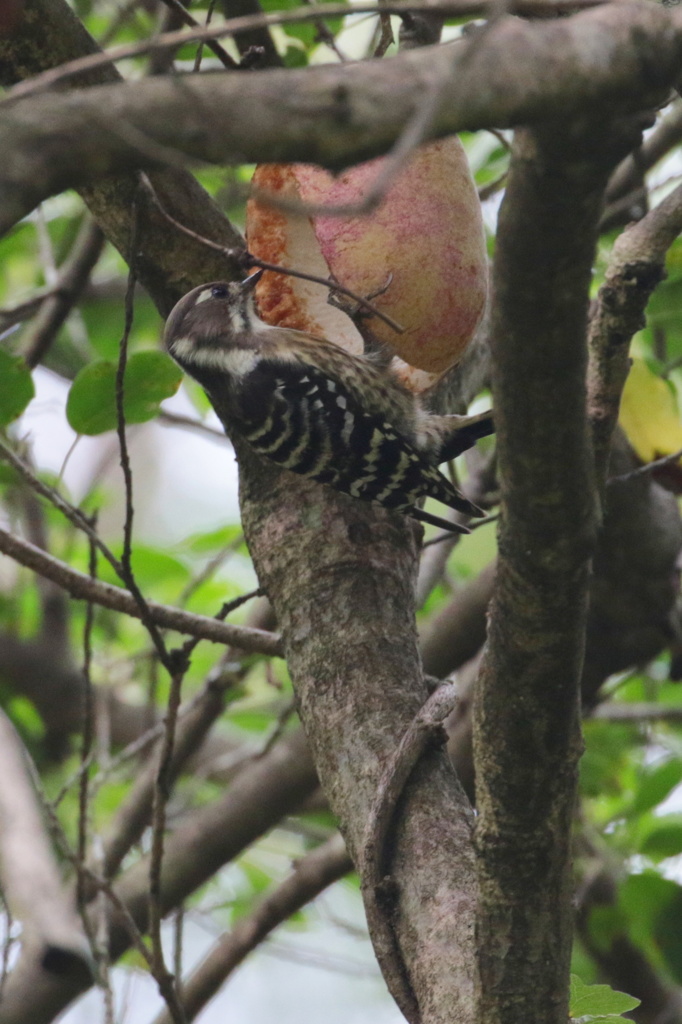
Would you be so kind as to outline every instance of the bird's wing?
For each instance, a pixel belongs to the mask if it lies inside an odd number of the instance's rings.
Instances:
[[[298,474],[332,486],[354,497],[377,502],[385,507],[410,513],[419,499],[428,495],[469,515],[481,515],[480,511],[468,501],[389,423],[379,415],[367,412],[339,380],[309,364],[261,360],[251,379],[244,379],[241,400],[241,414],[236,424],[238,430],[259,454]]]

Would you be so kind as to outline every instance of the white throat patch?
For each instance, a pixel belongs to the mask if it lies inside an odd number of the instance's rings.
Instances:
[[[234,378],[246,376],[253,370],[261,358],[256,350],[236,347],[222,348],[198,345],[190,338],[184,337],[175,340],[172,345],[172,353],[180,363],[224,372]]]

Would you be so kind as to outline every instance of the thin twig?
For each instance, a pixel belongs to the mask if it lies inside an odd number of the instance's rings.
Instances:
[[[94,793],[117,771],[128,761],[136,757],[157,741],[163,733],[165,726],[163,721],[157,721],[140,735],[121,750],[116,755],[106,759],[106,764],[100,754],[100,767],[98,772],[92,779],[91,788]],[[217,688],[230,685],[229,674],[223,669],[218,678],[211,676],[205,687],[180,709],[179,720],[183,720],[191,714],[203,714],[204,705],[211,704]],[[94,751],[87,762],[79,767],[63,785],[52,802],[56,808],[80,777],[82,772],[93,763]]]
[[[196,28],[206,27],[210,22],[215,4],[215,0],[210,4],[204,26],[194,18],[179,0],[161,0],[165,5],[175,13],[177,17],[187,25]],[[208,46],[227,70],[239,70],[239,63],[215,40],[207,39],[201,45],[197,52],[194,69],[196,72],[201,59],[201,50],[204,45]]]
[[[193,70],[196,73],[200,72],[205,43],[200,43],[197,48],[194,59]],[[204,23],[205,27],[208,27],[212,20],[217,0],[209,0]],[[233,61],[234,66],[238,68],[240,67],[239,63]],[[171,0],[175,3],[179,0]]]
[[[682,137],[682,101],[677,99],[644,140],[636,152],[628,155],[615,170],[611,176],[605,194],[607,209],[618,200],[630,195],[637,189],[641,188],[645,173],[649,170],[677,145]]]
[[[326,44],[335,54],[341,63],[345,63],[348,59],[338,46],[335,36],[324,20],[320,18],[315,20],[315,24],[318,40]],[[305,5],[312,6],[315,0],[304,0]]]
[[[103,994],[104,1010],[104,1024],[115,1024],[115,1014],[114,997],[111,982],[111,965],[110,918],[106,896],[100,891],[95,894],[92,914],[96,927],[96,957],[99,975],[98,981]],[[95,712],[95,741],[91,754],[97,757],[100,773],[105,772],[110,762],[111,731],[110,726],[109,700],[99,701],[99,713]],[[102,837],[98,831],[93,830],[91,838],[90,866],[101,876],[105,875]],[[90,781],[90,800],[93,802],[98,791],[96,778]],[[81,766],[87,771],[87,761]]]
[[[391,16],[387,11],[381,10],[379,14],[379,23],[380,29],[379,38],[373,54],[374,59],[379,59],[383,57],[390,46],[395,43],[391,22]],[[379,0],[380,6],[383,7],[382,0]]]
[[[128,342],[133,322],[136,279],[135,264],[138,214],[136,205],[131,233],[128,284],[125,300],[125,314],[123,334],[121,338],[115,386],[117,420],[116,429],[119,442],[120,464],[124,478],[125,498],[125,515],[123,531],[123,548],[120,563],[121,577],[137,604],[140,612],[140,618],[148,632],[161,661],[173,680],[180,670],[184,673],[187,666],[174,660],[168,652],[163,637],[149,613],[148,604],[136,581],[132,566],[132,535],[134,516],[133,493],[133,482],[127,443],[124,402],[125,374],[127,359]]]
[[[367,298],[332,280],[305,272],[286,267],[280,264],[270,263],[248,254],[248,261],[249,265],[316,283],[328,288],[332,291],[346,296],[351,299],[374,316],[381,320],[397,333],[401,334],[405,332],[405,328],[392,318],[380,310]],[[276,196],[273,202],[277,203]]]
[[[665,275],[665,257],[667,251],[682,230],[682,186],[678,186],[657,206],[619,236],[614,245],[611,256],[589,325],[588,412],[590,418],[599,488],[603,490],[607,474],[612,435],[618,419],[621,396],[630,369],[629,346],[632,336],[643,326],[645,306],[650,295]]]
[[[153,957],[158,984],[176,1024],[184,1024],[185,1016],[179,1002],[172,975],[165,965],[162,943],[161,928],[163,916],[161,883],[161,875],[163,860],[167,802],[170,796],[173,779],[172,764],[176,727],[181,698],[181,687],[185,672],[183,668],[174,674],[171,680],[163,738],[153,795],[152,822],[152,838],[149,869],[149,930],[152,942]]]
[[[165,781],[167,785],[174,781],[189,758],[195,753],[213,724],[224,708],[226,690],[237,686],[248,670],[247,665],[237,664],[232,669],[221,672],[218,678],[210,678],[201,693],[180,712],[172,759],[166,767]],[[153,814],[154,798],[163,751],[155,760],[148,758],[147,767],[139,774],[131,791],[117,811],[104,846],[103,862],[105,866],[105,874],[109,877],[117,871],[123,859],[130,849],[141,837]],[[154,731],[154,740],[163,735],[164,729],[157,727]]]
[[[480,186],[478,189],[478,197],[481,202],[486,201],[503,188],[506,182],[508,176],[508,172],[506,169],[494,180],[485,185]]]
[[[88,219],[81,229],[68,257],[60,267],[53,287],[42,303],[33,323],[26,330],[22,338],[22,352],[27,365],[32,368],[39,365],[87,284],[91,273],[101,255],[104,244],[104,236],[98,225]]]
[[[161,633],[150,615],[147,603],[136,581],[132,567],[132,536],[134,516],[133,482],[127,443],[124,403],[125,372],[127,360],[128,342],[133,323],[136,276],[135,266],[138,214],[136,203],[131,233],[128,284],[125,301],[125,319],[116,378],[117,431],[120,451],[120,463],[124,478],[125,492],[125,516],[121,562],[125,582],[139,607],[141,619],[149,633],[160,660],[170,675],[170,688],[163,737],[154,789],[152,820],[152,843],[149,874],[149,930],[152,942],[153,972],[160,991],[176,1024],[184,1024],[184,1013],[178,999],[173,977],[165,965],[161,935],[162,912],[161,901],[161,872],[163,860],[166,808],[172,783],[171,767],[178,711],[180,706],[182,682],[189,666],[189,659],[184,650],[169,652]],[[195,644],[197,640],[191,640],[187,644]]]
[[[644,465],[626,473],[610,477],[607,481],[607,487],[617,483],[623,483],[638,478],[650,475],[660,469],[678,462],[682,457],[682,449],[673,453],[650,462]]]
[[[0,439],[0,459],[11,465],[29,485],[33,491],[47,500],[64,515],[66,519],[84,533],[108,561],[121,580],[124,579],[123,568],[120,562],[94,529],[91,522],[83,512],[69,502],[54,488],[40,480],[27,463],[14,453],[4,442]]]
[[[38,291],[30,298],[11,306],[0,308],[0,334],[11,328],[34,316],[40,309],[44,302],[57,292],[57,286],[51,286]]]
[[[179,606],[185,606],[190,597],[206,582],[211,579],[214,574],[224,563],[229,556],[235,552],[244,541],[244,537],[241,532],[232,541],[222,547],[218,553],[208,561],[204,567],[183,589],[178,599]],[[234,611],[243,604],[254,598],[262,596],[263,592],[260,587],[255,589],[235,599],[230,604],[229,612]],[[220,619],[224,618],[227,613],[221,609]]]
[[[178,994],[178,998],[182,1001],[182,991],[181,982],[183,970],[183,945],[184,931],[185,909],[184,905],[180,905],[174,912],[173,921],[173,972],[176,979],[176,990]]]
[[[183,999],[188,1021],[194,1020],[202,1009],[249,953],[259,945],[275,928],[321,893],[326,888],[353,869],[341,835],[337,833],[299,860],[291,873],[283,882],[272,889],[247,916],[238,921],[231,930],[220,938],[201,963],[183,984]],[[168,1014],[162,1011],[152,1024],[170,1024]]]
[[[129,934],[132,944],[150,968],[153,968],[152,956],[129,910],[113,889],[110,883],[84,864],[72,849],[58,816],[44,792],[39,774],[34,762],[28,756],[27,764],[50,831],[63,857],[73,868],[77,875],[83,874],[86,882],[96,890],[104,893],[114,906]]]
[[[81,769],[79,777],[79,805],[76,855],[81,863],[86,863],[87,857],[89,822],[89,772],[92,758],[95,729],[95,710],[94,695],[91,675],[92,653],[92,634],[94,619],[94,606],[92,601],[87,601],[83,634],[83,728],[81,752]],[[97,937],[85,912],[87,899],[82,877],[79,873],[77,881],[77,902],[84,928],[90,944],[94,960],[99,961]],[[94,579],[97,574],[97,549],[90,539],[89,568],[89,576]]]
[[[200,420],[195,419],[181,414],[171,413],[162,409],[157,416],[157,421],[165,426],[174,427],[183,427],[189,429],[196,430],[205,434],[213,440],[229,444],[229,440],[222,429],[214,428]]]
[[[370,313],[380,319],[398,333],[404,333],[405,328],[373,305],[367,298],[356,293],[337,282],[324,277],[288,268],[280,264],[271,263],[260,259],[243,250],[226,247],[203,236],[182,224],[169,214],[163,207],[147,176],[143,174],[142,177],[147,191],[155,206],[166,220],[188,237],[223,255],[232,263],[236,258],[247,269],[256,267],[319,284],[333,291],[347,296]],[[262,193],[258,189],[259,200],[278,204],[279,198],[267,193]]]
[[[682,705],[673,705],[653,702],[649,703],[642,702],[622,703],[607,701],[596,706],[589,714],[588,718],[618,722],[642,722],[661,721],[678,722],[682,721]]]

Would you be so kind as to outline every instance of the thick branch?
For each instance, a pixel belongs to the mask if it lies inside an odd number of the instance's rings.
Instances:
[[[0,109],[0,144],[5,155],[0,176],[0,231],[5,231],[49,194],[137,167],[156,167],[180,155],[220,163],[305,160],[337,168],[386,151],[414,116],[424,96],[440,91],[443,99],[433,125],[434,136],[469,128],[510,126],[592,108],[596,102],[624,105],[653,103],[676,76],[682,51],[681,16],[651,4],[625,1],[548,23],[525,23],[512,18],[500,19],[471,50],[461,44],[408,51],[389,60],[344,66],[313,67],[303,71],[273,70],[254,76],[234,72],[160,79],[94,88],[76,93],[34,96],[8,102]]]
[[[413,610],[416,554],[411,525],[403,519],[273,470],[239,446],[243,523],[259,577],[273,603],[280,623],[300,710],[327,797],[337,815],[352,858],[364,879],[365,829],[383,772],[427,696],[420,669]],[[470,808],[441,750],[431,749],[416,767],[407,783],[387,850],[384,914],[391,923],[400,957],[386,974],[392,991],[408,1014],[415,1010],[402,999],[407,986],[425,1022],[470,1024],[472,1012],[474,882]],[[395,984],[401,958],[404,977]]]
[[[189,239],[173,226],[153,207],[147,206],[138,218],[136,273],[141,284],[148,290],[159,309],[166,315],[183,294],[200,282],[227,275],[236,269],[204,246]],[[0,37],[0,84],[10,85],[65,62],[98,52],[98,46],[64,0],[27,0],[22,6],[22,16],[10,37]],[[242,245],[240,234],[233,229],[218,206],[189,172],[177,167],[170,167],[150,174],[151,182],[165,210],[200,234],[228,247]],[[138,178],[128,165],[119,175],[83,185],[81,195],[107,238],[125,257],[129,258],[131,217],[138,190]],[[76,77],[74,86],[121,82],[118,71],[110,63]]]
[[[655,129],[643,142],[640,148],[633,154],[628,155],[616,169],[610,179],[605,196],[606,202],[611,205],[642,185],[642,176],[682,140],[682,102],[678,98],[667,112]]]
[[[622,391],[630,368],[629,347],[632,337],[644,324],[644,312],[651,293],[665,275],[665,258],[668,249],[682,229],[682,186],[678,186],[666,199],[640,221],[621,234],[616,241],[590,324],[589,337],[590,361],[588,377],[588,410],[593,433],[597,473],[600,487],[605,484],[612,435],[617,422]]]
[[[587,608],[589,562],[596,535],[595,490],[586,422],[585,395],[587,301],[601,196],[609,170],[635,140],[625,125],[613,126],[610,138],[601,121],[598,125],[564,123],[560,133],[526,130],[517,134],[505,201],[501,212],[496,259],[493,319],[493,375],[502,505],[496,591],[491,608],[486,659],[478,682],[474,715],[474,743],[478,818],[476,831],[480,893],[478,920],[481,1022],[559,1024],[567,1019],[566,997],[572,934],[570,840],[580,742],[578,696]]]

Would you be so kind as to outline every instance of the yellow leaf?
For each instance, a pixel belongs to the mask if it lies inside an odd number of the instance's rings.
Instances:
[[[638,457],[644,462],[649,462],[682,449],[682,425],[674,392],[670,385],[651,370],[644,360],[634,359],[622,396],[619,421]]]

